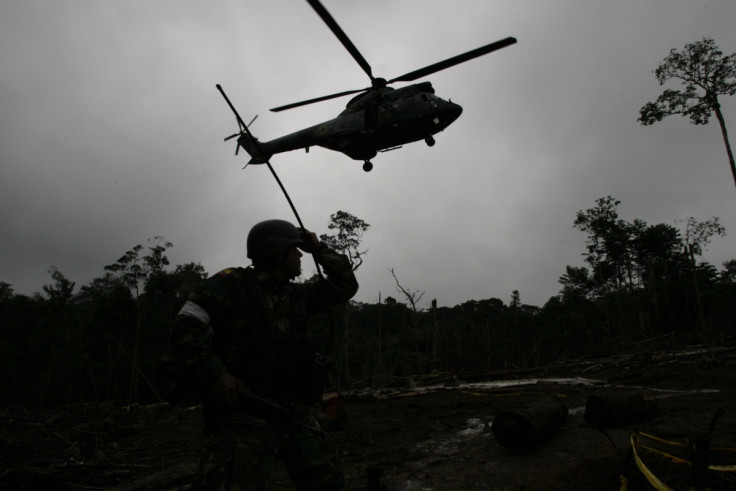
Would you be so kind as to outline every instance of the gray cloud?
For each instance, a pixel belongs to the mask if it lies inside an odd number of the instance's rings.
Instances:
[[[392,77],[512,34],[519,44],[429,77],[438,93],[464,106],[463,116],[438,137],[433,149],[419,143],[377,156],[373,173],[364,174],[358,161],[321,149],[279,155],[272,160],[308,227],[324,233],[330,214],[342,208],[372,224],[363,242],[369,252],[359,274],[362,302],[397,294],[388,268],[394,268],[403,284],[449,306],[470,299],[497,297],[506,301],[518,289],[524,302],[540,305],[559,291],[558,279],[567,264],[583,265],[584,236],[571,227],[576,211],[592,207],[596,198],[611,195],[621,200],[620,216],[655,223],[719,216],[729,232],[736,233],[736,195],[718,125],[696,127],[674,117],[648,128],[637,124],[638,108],[662,92],[651,72],[670,51],[708,35],[727,53],[736,52],[735,4],[728,0],[498,2],[382,1],[370,7],[325,0],[325,4],[380,76]],[[0,4],[0,173],[0,278],[22,293],[38,292],[49,279],[47,269],[53,265],[81,286],[132,246],[158,234],[175,243],[169,254],[174,263],[200,261],[209,272],[245,262],[244,238],[253,222],[275,216],[291,219],[291,211],[265,167],[242,168],[246,158],[233,156],[234,144],[221,141],[238,127],[214,85],[221,83],[246,120],[261,114],[252,129],[264,141],[336,116],[348,100],[331,101],[279,114],[267,112],[269,107],[369,84],[366,76],[304,1],[232,1],[220,2],[4,2]],[[714,240],[705,258],[716,264],[734,257],[731,237]],[[727,123],[735,122],[736,104],[732,98],[722,101]]]

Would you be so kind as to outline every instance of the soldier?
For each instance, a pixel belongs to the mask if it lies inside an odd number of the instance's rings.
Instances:
[[[226,269],[209,278],[189,298],[175,319],[173,339],[175,360],[187,365],[202,393],[205,427],[209,440],[200,470],[199,489],[247,490],[263,488],[277,459],[282,461],[298,489],[342,489],[344,480],[333,444],[318,427],[311,416],[311,406],[320,401],[327,372],[327,359],[320,352],[320,341],[307,330],[307,318],[353,297],[359,288],[348,258],[322,244],[315,233],[300,229],[284,220],[268,220],[254,225],[247,238],[247,255],[254,263],[251,267]],[[301,274],[301,250],[314,255],[328,278],[308,283],[292,283],[293,279]]]

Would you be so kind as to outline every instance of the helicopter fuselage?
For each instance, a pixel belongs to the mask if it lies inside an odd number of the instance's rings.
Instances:
[[[218,87],[236,116],[240,131],[224,140],[239,136],[236,155],[241,147],[252,157],[248,164],[267,164],[272,155],[303,148],[308,151],[311,146],[318,146],[342,153],[355,160],[364,160],[363,168],[367,173],[374,165],[369,161],[380,151],[392,150],[406,144],[424,139],[428,146],[433,146],[435,142],[433,135],[445,129],[461,115],[462,109],[459,105],[437,97],[430,82],[423,82],[396,89],[388,86],[397,82],[411,82],[517,43],[516,37],[508,37],[389,79],[374,76],[371,66],[319,0],[306,0],[371,80],[371,86],[363,89],[353,89],[275,107],[270,111],[277,112],[355,94],[340,115],[335,118],[267,142],[261,142],[254,138],[218,84]]]
[[[242,134],[238,142],[254,156],[250,163],[264,163],[271,155],[293,150],[318,146],[343,153],[353,159],[367,161],[372,158],[380,151],[395,148],[405,144],[421,140],[433,141],[430,137],[446,128],[460,116],[462,109],[459,105],[435,96],[430,81],[395,89],[388,87],[358,95],[347,104],[346,109],[335,118],[267,142],[256,142],[257,149],[247,135]]]

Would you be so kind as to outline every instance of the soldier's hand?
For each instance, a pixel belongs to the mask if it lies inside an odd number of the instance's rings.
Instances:
[[[212,394],[220,403],[228,407],[235,407],[238,403],[238,391],[248,391],[244,384],[230,372],[223,372],[214,380],[212,387]]]
[[[320,241],[316,233],[310,231],[306,229],[300,228],[299,231],[303,239],[303,244],[299,247],[305,252],[310,253],[317,250],[320,246]]]

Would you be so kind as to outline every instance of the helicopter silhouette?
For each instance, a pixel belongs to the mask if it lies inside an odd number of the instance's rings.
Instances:
[[[227,141],[237,136],[236,156],[241,146],[252,157],[247,165],[266,163],[275,154],[303,148],[308,152],[311,146],[318,146],[342,153],[355,160],[363,160],[363,171],[370,172],[374,166],[371,161],[378,153],[396,149],[408,143],[424,140],[429,147],[435,144],[434,135],[445,129],[462,114],[462,106],[437,96],[430,82],[422,82],[395,89],[388,85],[398,82],[409,82],[517,43],[515,38],[509,37],[388,80],[373,76],[371,67],[331,15],[318,0],[307,0],[371,80],[371,87],[345,91],[272,108],[273,113],[349,95],[356,94],[347,104],[345,109],[335,118],[269,141],[261,142],[253,136],[237,114],[240,131],[224,139]]]

